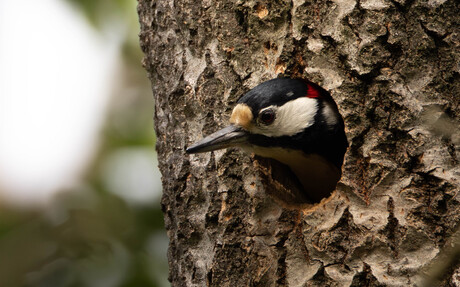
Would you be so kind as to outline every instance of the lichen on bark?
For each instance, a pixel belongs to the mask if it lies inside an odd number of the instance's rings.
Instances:
[[[145,54],[144,65],[151,79],[155,101],[155,127],[158,139],[157,147],[164,191],[162,203],[170,245],[168,254],[172,286],[414,286],[421,283],[457,228],[460,216],[459,199],[460,173],[459,26],[460,21],[458,0],[427,0],[242,1],[139,0],[139,13],[141,26],[140,43]],[[302,75],[329,90],[344,117],[350,143],[337,193],[318,209],[287,209],[272,197],[253,157],[235,149],[197,155],[185,155],[184,147],[227,123],[231,110],[239,96],[259,83],[281,75]],[[439,284],[455,284],[459,266],[450,266]]]

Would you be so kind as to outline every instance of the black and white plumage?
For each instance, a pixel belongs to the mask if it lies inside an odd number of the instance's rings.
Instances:
[[[280,78],[267,81],[255,87],[240,98],[232,113],[230,120],[231,125],[210,135],[187,149],[188,153],[206,152],[229,147],[239,147],[263,157],[272,158],[288,166],[296,176],[303,187],[306,194],[313,202],[317,202],[331,194],[340,178],[343,160],[348,144],[344,129],[344,123],[336,104],[328,92],[316,84],[300,79]]]

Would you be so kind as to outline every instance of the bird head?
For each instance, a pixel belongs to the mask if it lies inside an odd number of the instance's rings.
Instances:
[[[344,129],[344,123],[336,104],[328,92],[316,84],[302,79],[278,78],[260,84],[242,96],[238,101],[232,112],[230,119],[230,125],[206,137],[186,149],[186,153],[196,153],[207,152],[232,147],[240,147],[263,157],[275,159],[288,166],[294,172],[313,201],[317,201],[331,193],[340,177],[343,160],[348,144]]]

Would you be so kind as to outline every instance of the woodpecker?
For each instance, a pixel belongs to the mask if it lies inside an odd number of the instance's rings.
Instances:
[[[335,102],[329,93],[318,85],[304,79],[278,78],[261,83],[242,96],[238,101],[232,112],[230,119],[230,125],[206,137],[185,150],[188,154],[207,152],[232,147],[239,147],[260,156],[277,160],[291,169],[301,184],[308,198],[313,202],[318,202],[332,193],[341,177],[341,170],[348,143],[344,128],[344,122]]]

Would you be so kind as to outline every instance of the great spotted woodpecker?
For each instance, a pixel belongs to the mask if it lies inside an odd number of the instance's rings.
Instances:
[[[229,126],[216,132],[187,148],[186,153],[201,153],[231,147],[240,147],[247,151],[260,156],[274,159],[288,166],[296,176],[303,187],[306,194],[313,202],[318,202],[332,193],[341,176],[341,168],[348,143],[344,129],[344,123],[336,104],[328,92],[319,86],[306,80],[286,78],[278,78],[260,84],[242,96],[238,101],[232,112]]]

